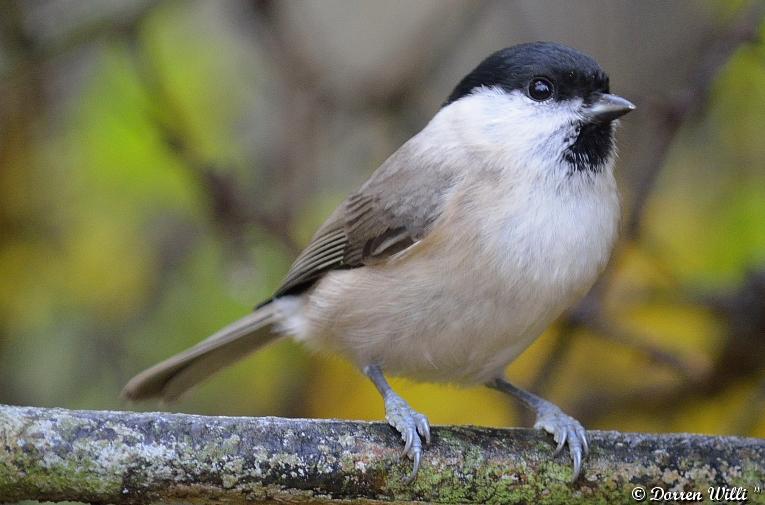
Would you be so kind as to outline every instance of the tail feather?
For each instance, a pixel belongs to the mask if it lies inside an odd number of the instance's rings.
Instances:
[[[130,380],[122,391],[122,396],[131,400],[137,400],[160,397],[168,401],[174,400],[184,392],[214,373],[275,340],[282,336],[274,329],[275,319],[273,305],[265,305],[254,312],[231,324],[194,346],[142,372]]]

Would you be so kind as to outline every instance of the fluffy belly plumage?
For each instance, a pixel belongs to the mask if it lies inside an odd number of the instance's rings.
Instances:
[[[521,271],[508,275],[500,275],[491,269],[459,268],[444,258],[439,261],[403,262],[399,265],[334,272],[327,275],[308,298],[297,335],[310,346],[340,353],[362,367],[368,364],[379,364],[387,373],[428,381],[469,384],[485,382],[496,376],[536,338],[565,308],[572,298],[582,290],[546,279],[542,283]],[[400,279],[407,279],[406,285],[401,285]],[[438,270],[429,269],[431,264]]]

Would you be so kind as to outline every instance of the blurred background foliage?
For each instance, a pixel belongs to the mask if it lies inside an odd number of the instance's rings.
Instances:
[[[312,354],[285,340],[223,372],[173,405],[129,405],[117,398],[123,383],[138,371],[185,348],[247,312],[275,289],[298,251],[333,208],[407,138],[423,127],[461,76],[496,49],[526,40],[557,40],[589,52],[611,73],[612,89],[639,104],[618,133],[621,155],[617,168],[625,208],[622,239],[606,274],[590,295],[508,368],[510,377],[561,405],[591,428],[651,431],[678,431],[765,436],[765,53],[761,2],[497,1],[256,1],[0,0],[0,403],[91,409],[163,409],[221,415],[266,415],[382,419],[384,406],[371,384],[342,359]],[[494,391],[393,381],[396,388],[433,422],[509,426],[530,422],[527,414]]]

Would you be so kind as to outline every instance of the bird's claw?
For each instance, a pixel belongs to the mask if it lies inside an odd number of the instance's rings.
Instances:
[[[423,415],[416,412],[414,412],[415,421],[417,428],[417,433],[426,440],[425,442],[428,446],[431,442],[431,436],[429,422],[426,416]]]
[[[538,413],[534,428],[543,429],[552,435],[557,445],[554,454],[556,456],[560,453],[567,443],[573,463],[573,475],[572,482],[577,480],[581,472],[583,459],[589,453],[589,448],[586,436],[586,432],[582,425],[575,419],[568,415],[552,404],[547,404]]]
[[[401,398],[394,394],[385,397],[386,417],[388,423],[396,429],[401,435],[404,445],[402,456],[413,460],[413,471],[405,480],[406,483],[414,481],[419,469],[422,456],[422,438],[428,445],[431,440],[429,423],[427,417],[415,411]]]

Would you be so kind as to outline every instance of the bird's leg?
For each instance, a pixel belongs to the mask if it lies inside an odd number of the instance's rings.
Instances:
[[[543,429],[553,436],[558,445],[555,451],[556,456],[567,443],[569,447],[569,451],[573,461],[573,477],[572,481],[576,481],[580,474],[582,466],[582,461],[589,451],[585,430],[577,420],[563,412],[560,408],[548,401],[515,386],[504,378],[500,377],[486,384],[489,387],[511,395],[517,398],[536,413],[536,421],[533,428]]]
[[[405,481],[410,482],[416,478],[420,464],[422,452],[422,437],[428,445],[431,439],[429,423],[427,417],[413,410],[404,399],[394,392],[386,380],[380,367],[376,365],[369,365],[362,370],[370,379],[383,397],[385,404],[387,422],[400,433],[405,444],[403,454],[413,460],[413,471]]]

